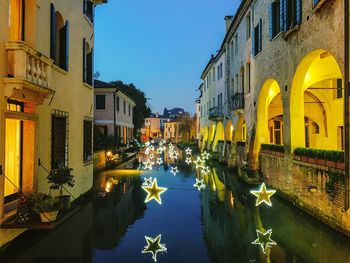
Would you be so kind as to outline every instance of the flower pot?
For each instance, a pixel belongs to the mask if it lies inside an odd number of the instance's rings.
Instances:
[[[339,169],[344,170],[345,168],[345,163],[343,162],[337,162],[336,164],[336,168]]]
[[[331,168],[335,168],[336,165],[334,161],[332,161],[326,160],[326,166]]]
[[[58,196],[58,198],[61,203],[61,209],[63,210],[67,210],[71,209],[71,203],[70,196],[68,195],[61,195],[63,196]]]
[[[304,162],[308,162],[308,157],[304,156],[301,156],[301,161]]]
[[[320,165],[325,166],[326,164],[325,160],[321,159],[316,159],[317,164]]]
[[[41,222],[45,223],[50,222],[52,222],[56,220],[57,218],[58,212],[60,211],[56,210],[58,211],[44,212],[39,214],[41,219]]]

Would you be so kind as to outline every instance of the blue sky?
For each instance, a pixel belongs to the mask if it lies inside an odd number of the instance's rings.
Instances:
[[[171,108],[176,106],[181,107],[190,112],[194,113],[194,102],[198,94],[196,90],[201,82],[200,75],[211,55],[215,53],[219,48],[225,33],[224,16],[234,14],[240,2],[239,0],[109,0],[108,4],[96,7],[95,26],[95,71],[101,72],[100,80],[106,81],[121,80],[127,83],[134,83],[137,87],[145,92],[147,97],[151,98],[150,103],[153,112],[163,112],[164,107]]]

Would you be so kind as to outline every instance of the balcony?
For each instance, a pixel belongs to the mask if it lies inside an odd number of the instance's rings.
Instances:
[[[43,99],[53,92],[51,88],[51,76],[53,61],[30,46],[26,42],[20,41],[11,41],[4,44],[6,52],[7,50],[8,64],[8,77],[2,79],[5,85],[5,92],[7,97],[17,99],[23,101],[27,100],[37,102],[37,104],[41,104]]]
[[[244,109],[244,94],[243,92],[241,93],[237,93],[231,97],[231,103],[230,107],[232,111],[235,111],[239,109]]]
[[[209,120],[216,121],[222,121],[223,119],[224,114],[223,113],[223,107],[213,107],[209,109]]]

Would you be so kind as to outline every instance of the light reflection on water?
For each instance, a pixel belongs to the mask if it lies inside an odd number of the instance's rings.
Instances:
[[[306,262],[350,262],[350,239],[337,233],[275,196],[271,197],[272,207],[265,206],[255,207],[255,197],[248,192],[257,186],[246,186],[239,182],[235,173],[224,168],[211,169],[209,174],[201,176],[184,163],[177,164],[180,172],[175,177],[170,172],[169,166],[165,165],[146,172],[126,169],[102,172],[95,182],[97,194],[103,190],[104,185],[109,178],[113,178],[114,182],[111,192],[104,196],[96,195],[93,202],[84,206],[82,210],[55,230],[48,232],[30,232],[8,247],[1,262],[144,262],[153,262],[151,254],[141,254],[145,246],[145,236],[156,238],[161,233],[161,243],[166,244],[167,252],[157,254],[158,262]],[[167,187],[168,191],[162,195],[162,206],[155,202],[144,203],[146,194],[141,188],[144,177],[156,177],[159,186]],[[264,232],[272,228],[271,238],[278,244],[268,248],[265,255],[259,246],[251,243],[258,238],[256,230]],[[196,176],[203,179],[206,185],[204,190],[199,191],[193,187]],[[44,258],[51,261],[39,261]],[[54,261],[55,257],[62,261]],[[69,257],[76,260],[69,261]]]

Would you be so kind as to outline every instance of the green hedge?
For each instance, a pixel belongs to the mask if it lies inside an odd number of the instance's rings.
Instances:
[[[276,152],[284,153],[284,147],[283,145],[271,144],[261,144],[261,149],[264,150],[268,150]]]
[[[344,151],[326,150],[319,149],[301,148],[296,148],[294,151],[294,155],[299,156],[303,156],[315,158],[319,159],[332,161],[337,162],[344,162]]]

